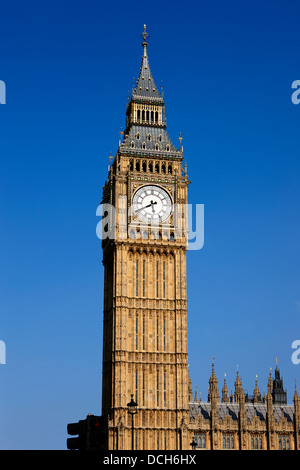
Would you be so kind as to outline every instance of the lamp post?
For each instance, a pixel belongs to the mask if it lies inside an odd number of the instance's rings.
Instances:
[[[131,415],[132,419],[132,450],[134,450],[134,416],[137,412],[137,404],[133,399],[134,394],[131,394],[131,400],[127,405],[128,409],[128,413]]]
[[[195,436],[194,436],[191,443],[190,442],[190,446],[191,446],[193,451],[195,451],[196,447],[197,447],[197,443],[195,439]]]

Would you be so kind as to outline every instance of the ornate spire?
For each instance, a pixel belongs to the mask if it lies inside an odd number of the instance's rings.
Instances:
[[[283,385],[283,381],[280,375],[280,372],[278,368],[278,360],[276,357],[276,360],[275,378],[273,381],[272,393],[273,399],[273,403],[278,404],[286,404],[287,402],[287,392],[284,390]]]
[[[224,384],[222,390],[222,403],[229,403],[229,398],[228,394],[229,392],[226,382],[226,374],[224,374]]]
[[[146,39],[150,37],[146,30],[146,25],[144,25],[144,31],[142,34],[143,40],[142,44],[143,48],[143,55],[139,78],[138,78],[136,86],[133,92],[133,99],[138,98],[145,98],[155,100],[159,100],[163,102],[163,98],[156,87],[150,69],[147,50],[148,43]]]
[[[294,404],[298,404],[299,407],[299,396],[297,391],[296,380],[295,382],[295,390],[293,400]]]
[[[214,399],[219,400],[218,381],[218,380],[215,374],[214,367],[214,361],[212,364],[212,372],[211,376],[209,380],[209,388],[208,401],[212,401]]]
[[[257,376],[256,374],[256,378],[254,390],[254,403],[258,403],[261,402],[261,395],[257,382]]]
[[[235,401],[236,402],[238,403],[240,398],[243,393],[243,391],[241,379],[240,380],[238,369],[237,372],[237,376],[234,384],[235,386],[235,391],[234,395]]]

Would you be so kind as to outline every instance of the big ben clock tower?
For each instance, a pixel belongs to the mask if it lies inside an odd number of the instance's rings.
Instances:
[[[187,436],[188,414],[188,365],[186,272],[187,222],[184,207],[188,200],[188,177],[182,167],[182,151],[175,148],[166,132],[165,107],[163,93],[158,91],[150,70],[147,51],[148,34],[144,25],[143,40],[143,54],[139,77],[134,87],[126,112],[126,124],[117,153],[110,167],[108,178],[103,188],[103,204],[110,204],[112,208],[108,209],[103,239],[104,293],[102,411],[102,415],[108,418],[106,447],[110,450],[130,450],[133,444],[135,450],[169,450],[190,449]],[[134,430],[127,405],[132,395],[137,405],[137,412],[134,417]]]

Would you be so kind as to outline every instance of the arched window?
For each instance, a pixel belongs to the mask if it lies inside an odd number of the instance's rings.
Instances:
[[[134,165],[133,164],[133,160],[130,160],[129,167],[131,172],[132,170],[133,172]]]
[[[142,120],[144,123],[145,119],[145,112],[146,111],[142,110]]]
[[[154,113],[155,112],[151,111],[151,123],[155,122],[154,121]]]
[[[136,161],[136,166],[135,164],[136,170],[136,171],[140,171],[140,162],[138,161]]]
[[[131,148],[134,148],[135,146],[135,145],[134,141],[131,141]]]
[[[147,109],[146,114],[146,121],[149,122],[149,112]]]
[[[157,162],[155,165],[155,173],[159,173],[159,165]]]
[[[142,163],[142,171],[145,172],[146,172],[146,163],[144,160]]]
[[[142,149],[146,149],[146,144],[144,141],[142,144]]]
[[[165,164],[162,164],[161,169],[161,173],[165,174],[166,173],[166,169]]]
[[[155,115],[155,122],[158,123],[158,113],[156,110]]]
[[[170,163],[168,166],[168,173],[171,174],[172,174],[172,166]]]
[[[151,172],[152,174],[153,170],[153,165],[151,161],[149,164],[149,172]]]

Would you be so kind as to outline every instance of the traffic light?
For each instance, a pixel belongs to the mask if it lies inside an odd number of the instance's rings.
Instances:
[[[106,433],[105,432],[105,417],[96,416],[89,414],[85,420],[81,420],[76,423],[71,423],[67,425],[67,430],[68,434],[74,436],[79,436],[77,437],[67,439],[67,448],[70,450],[99,450],[103,447],[105,440]]]
[[[90,450],[99,450],[101,447],[102,442],[103,444],[104,435],[103,418],[98,416],[91,415],[87,415],[87,449]]]
[[[67,448],[70,450],[84,450],[85,448],[86,434],[86,420],[80,420],[79,422],[75,423],[71,423],[67,425],[67,433],[72,436],[74,436],[78,435],[78,437],[72,438],[68,438],[67,441]]]

